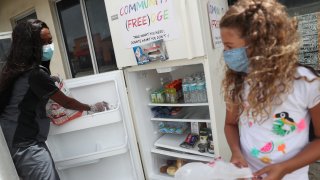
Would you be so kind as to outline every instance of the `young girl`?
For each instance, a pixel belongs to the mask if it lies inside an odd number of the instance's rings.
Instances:
[[[299,41],[297,31],[297,26],[294,20],[290,19],[285,11],[285,7],[275,0],[239,0],[236,4],[230,7],[220,22],[221,35],[224,46],[224,59],[227,66],[223,86],[227,108],[225,127],[225,134],[232,153],[231,162],[240,167],[251,167],[256,177],[262,177],[267,180],[289,179],[308,180],[308,164],[320,159],[320,142],[318,138],[310,142],[308,140],[310,119],[312,119],[316,137],[320,137],[320,78],[314,71],[298,64]]]

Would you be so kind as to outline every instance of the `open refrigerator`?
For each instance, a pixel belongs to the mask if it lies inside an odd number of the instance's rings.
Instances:
[[[103,100],[114,106],[111,110],[98,113],[85,115],[60,126],[51,125],[47,142],[62,180],[98,180],[102,179],[123,180],[133,179],[170,180],[175,178],[161,171],[161,167],[177,160],[185,162],[208,162],[217,157],[229,158],[230,154],[224,135],[224,130],[225,107],[221,91],[221,84],[223,65],[220,59],[222,48],[214,48],[211,39],[211,31],[208,8],[209,0],[178,0],[170,1],[175,11],[175,17],[180,37],[164,42],[168,52],[169,59],[165,61],[157,61],[147,64],[138,66],[132,49],[124,47],[122,43],[122,35],[120,30],[121,22],[114,17],[120,12],[116,11],[127,1],[105,0],[109,23],[114,46],[117,64],[120,70],[67,80],[65,82],[73,97],[82,102],[90,104]],[[200,72],[205,79],[207,101],[195,103],[186,103],[182,100],[174,103],[153,103],[151,96],[152,92],[162,87],[164,78],[181,79]],[[214,148],[214,153],[199,152],[197,144],[192,148],[186,148],[179,146],[186,138],[191,129],[191,124],[200,124],[204,124],[211,131]],[[159,124],[169,122],[188,124],[184,133],[164,133],[159,131]],[[160,117],[155,115],[154,107],[181,108],[183,113],[174,117]],[[227,8],[227,3],[223,0],[218,0],[219,7]]]

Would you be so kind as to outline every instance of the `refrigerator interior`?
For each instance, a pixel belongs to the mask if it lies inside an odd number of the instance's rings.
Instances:
[[[182,98],[176,103],[151,103],[151,99],[150,94],[162,87],[161,82],[168,77],[172,80],[180,79],[204,71],[204,68],[202,63],[188,65],[157,68],[147,68],[144,70],[128,70],[125,75],[128,86],[129,95],[137,137],[144,166],[147,179],[173,179],[173,177],[164,172],[160,172],[161,166],[170,165],[173,160],[175,166],[176,160],[181,160],[184,162],[191,162],[195,161],[206,162],[213,160],[215,154],[206,152],[204,153],[198,151],[199,140],[194,147],[189,149],[187,148],[180,147],[180,145],[186,138],[190,130],[191,123],[196,124],[201,123],[214,131],[211,127],[211,121],[209,113],[209,105],[207,102],[195,103],[185,103]],[[163,122],[186,123],[188,127],[183,134],[167,133],[159,132],[159,123]],[[181,111],[176,115],[169,117],[155,117],[155,113],[151,109],[156,107],[175,108],[181,108]]]
[[[126,121],[127,112],[121,98],[126,97],[120,92],[125,89],[120,85],[118,80],[114,77],[116,73],[107,73],[103,74],[68,80],[65,85],[71,90],[71,95],[81,102],[91,104],[101,101],[106,101],[112,106],[111,110],[93,114],[85,114],[79,118],[66,123],[66,124],[59,126],[52,125],[50,131],[47,143],[51,152],[61,178],[67,180],[100,180],[110,177],[114,179],[124,180],[129,178],[133,179],[139,179],[137,175],[139,170],[139,165],[134,164],[132,154],[139,154],[131,151],[135,150],[130,143],[130,138],[136,138],[132,135],[128,136],[128,125]]]

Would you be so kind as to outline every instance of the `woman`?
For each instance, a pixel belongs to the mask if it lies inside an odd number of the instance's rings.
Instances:
[[[19,176],[25,180],[58,180],[59,178],[49,151],[45,143],[49,132],[50,121],[46,115],[45,106],[49,98],[66,108],[82,111],[90,111],[97,112],[105,110],[104,103],[97,103],[92,106],[81,103],[74,99],[66,96],[57,88],[47,68],[40,65],[45,54],[44,47],[52,42],[52,38],[49,30],[46,24],[39,20],[28,20],[17,25],[14,29],[12,35],[12,45],[5,65],[1,73],[0,84],[0,94],[1,98],[0,115],[0,123],[16,168]]]

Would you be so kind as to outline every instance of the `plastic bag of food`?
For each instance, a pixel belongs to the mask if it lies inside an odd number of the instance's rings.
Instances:
[[[250,179],[252,176],[252,171],[248,168],[239,168],[234,165],[234,164],[220,160],[218,160],[207,164],[206,164],[199,162],[188,163],[180,168],[178,170],[175,174],[175,179],[178,180],[194,180],[198,179],[205,180],[235,180],[242,179],[240,180]]]
[[[67,122],[82,116],[82,111],[67,109],[63,107],[57,103],[50,99],[46,105],[46,109],[47,115],[51,120],[53,124],[57,125],[61,125]],[[64,81],[60,78],[56,76],[54,78],[56,86],[67,96],[71,97],[71,94],[68,88],[66,88]]]

